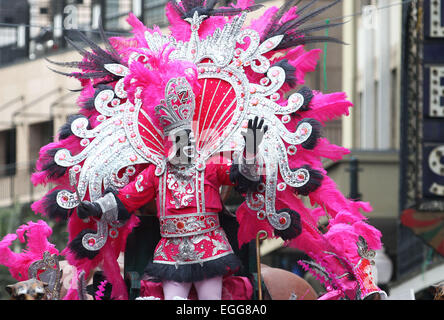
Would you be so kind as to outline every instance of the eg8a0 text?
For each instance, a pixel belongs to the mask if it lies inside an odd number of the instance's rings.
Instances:
[[[265,305],[250,305],[246,304],[246,305],[241,304],[239,305],[229,305],[222,304],[220,307],[220,314],[223,315],[265,315],[267,311],[267,306]]]

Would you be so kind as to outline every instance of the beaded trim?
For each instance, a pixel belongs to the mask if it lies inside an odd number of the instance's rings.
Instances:
[[[218,213],[202,213],[200,214],[169,215],[160,218],[160,232],[162,237],[179,237],[195,235],[205,233],[216,229],[220,226],[219,222]]]

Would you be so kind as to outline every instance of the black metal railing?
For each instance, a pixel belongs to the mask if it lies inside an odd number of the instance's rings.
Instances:
[[[26,163],[17,163],[0,165],[0,207],[7,207],[13,205],[14,203],[31,202],[40,199],[53,185],[41,186],[43,185],[34,186],[31,181],[31,176],[35,169],[35,161],[31,161]]]

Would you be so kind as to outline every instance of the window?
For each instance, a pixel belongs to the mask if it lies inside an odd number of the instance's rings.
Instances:
[[[46,121],[39,123],[30,125],[29,132],[30,143],[29,146],[29,159],[32,163],[38,158],[39,152],[41,147],[51,142],[53,135],[53,121]]]
[[[150,1],[145,1],[149,3],[145,3],[144,8],[144,17],[145,21],[144,21],[147,26],[157,25],[158,26],[163,26],[167,25],[167,20],[165,14],[165,6],[167,1],[165,0],[154,0]]]
[[[15,174],[16,150],[16,134],[15,129],[11,129],[0,132],[0,176],[10,176]]]

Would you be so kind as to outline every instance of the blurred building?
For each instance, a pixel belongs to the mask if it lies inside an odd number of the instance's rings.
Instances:
[[[433,2],[433,6],[423,5],[428,1],[420,2],[389,0],[343,0],[340,13],[327,13],[333,23],[336,17],[341,17],[345,24],[339,30],[339,37],[347,44],[338,48],[329,45],[327,49],[327,57],[333,53],[338,60],[336,72],[328,71],[327,79],[333,91],[344,91],[354,104],[350,115],[341,119],[340,123],[341,145],[351,150],[350,155],[335,163],[325,162],[328,173],[346,196],[368,202],[372,205],[373,211],[367,214],[368,221],[382,232],[383,249],[377,252],[378,277],[381,285],[395,299],[411,299],[415,294],[422,296],[421,292],[428,289],[430,285],[443,280],[444,268],[442,256],[422,238],[418,237],[411,229],[405,227],[399,220],[405,207],[406,190],[405,183],[422,185],[418,175],[405,182],[405,163],[412,163],[412,167],[424,165],[419,162],[413,163],[411,158],[418,156],[411,150],[401,152],[401,145],[412,143],[405,137],[401,119],[407,107],[403,101],[403,96],[410,89],[402,86],[402,81],[408,81],[413,88],[419,80],[413,77],[406,80],[406,66],[403,60],[408,54],[406,40],[411,31],[407,30],[407,12],[415,10],[426,17],[435,15],[441,17],[444,12],[442,1]],[[283,243],[279,241],[270,241],[262,247],[265,254],[264,260],[298,272],[297,260],[305,257],[301,254],[291,254],[291,249],[276,249]],[[442,226],[442,216],[435,217],[434,232],[442,234],[444,230]],[[311,86],[325,91],[321,80]],[[422,15],[411,24],[425,24]],[[420,95],[422,91],[422,84],[418,84],[420,90],[411,94]],[[421,120],[421,114],[416,114],[417,122]],[[329,132],[327,127],[327,138],[334,138]],[[435,242],[444,238],[436,236]],[[435,124],[432,129],[439,133]],[[434,54],[438,57],[441,49]],[[321,77],[315,73],[315,79]]]
[[[357,12],[362,12],[345,25],[343,37],[345,42],[355,44],[344,47],[343,64],[343,89],[355,104],[351,116],[342,119],[343,145],[352,150],[350,157],[357,160],[357,168],[349,164],[348,159],[332,165],[329,173],[339,184],[344,193],[371,203],[374,209],[372,213],[368,214],[370,223],[382,231],[385,252],[393,264],[391,278],[387,285],[395,296],[410,290],[417,293],[432,284],[443,280],[443,257],[423,239],[416,236],[411,230],[400,223],[400,216],[406,208],[406,163],[411,163],[412,152],[406,152],[402,146],[411,142],[407,136],[403,119],[408,109],[404,98],[409,88],[403,84],[408,81],[412,87],[419,86],[417,94],[421,95],[422,91],[420,79],[415,76],[406,80],[408,64],[405,60],[413,43],[407,41],[413,30],[427,24],[425,18],[430,15],[442,16],[444,9],[439,1],[435,1],[439,7],[431,8],[424,4],[428,2],[379,0],[344,1],[343,16],[349,16]],[[412,30],[407,28],[409,17],[418,12],[422,15],[412,23]],[[339,181],[347,176],[343,172],[358,170],[358,174],[349,176],[349,181]],[[422,122],[422,114],[416,113],[410,121]],[[421,185],[422,179],[418,176],[407,183]],[[413,166],[422,167],[422,163],[416,162]],[[417,68],[413,64],[409,68]]]
[[[326,163],[327,170],[345,195],[371,203],[375,211],[368,214],[370,223],[382,231],[385,252],[394,268],[387,282],[394,287],[421,272],[428,261],[428,249],[411,232],[401,227],[399,221],[400,209],[399,200],[400,178],[402,42],[402,0],[345,0],[319,16],[317,20],[346,21],[344,25],[328,29],[329,35],[344,40],[349,45],[317,44],[306,47],[326,49],[315,71],[308,76],[307,83],[312,89],[327,92],[344,91],[355,105],[349,117],[329,122],[323,133],[331,142],[352,149],[351,155],[336,163]],[[108,35],[128,35],[130,30],[124,19],[132,10],[147,26],[158,25],[162,28],[168,27],[164,9],[167,0],[0,0],[0,95],[2,99],[0,106],[0,208],[9,208],[18,203],[26,205],[42,197],[48,188],[31,186],[30,178],[40,148],[51,141],[68,116],[77,112],[76,101],[78,85],[77,81],[56,74],[49,69],[45,56],[55,61],[76,61],[80,56],[66,43],[65,36],[76,37],[70,30],[79,29],[91,38],[98,39],[98,27],[101,22]],[[279,249],[281,242],[264,242],[262,250],[265,262],[297,272],[296,260],[304,256],[295,250]],[[257,1],[267,6],[280,6],[284,0]],[[250,19],[263,13],[262,9],[251,14]],[[415,290],[421,289],[426,285],[422,282]],[[321,0],[318,7],[330,0]],[[384,280],[388,275],[379,276]]]

